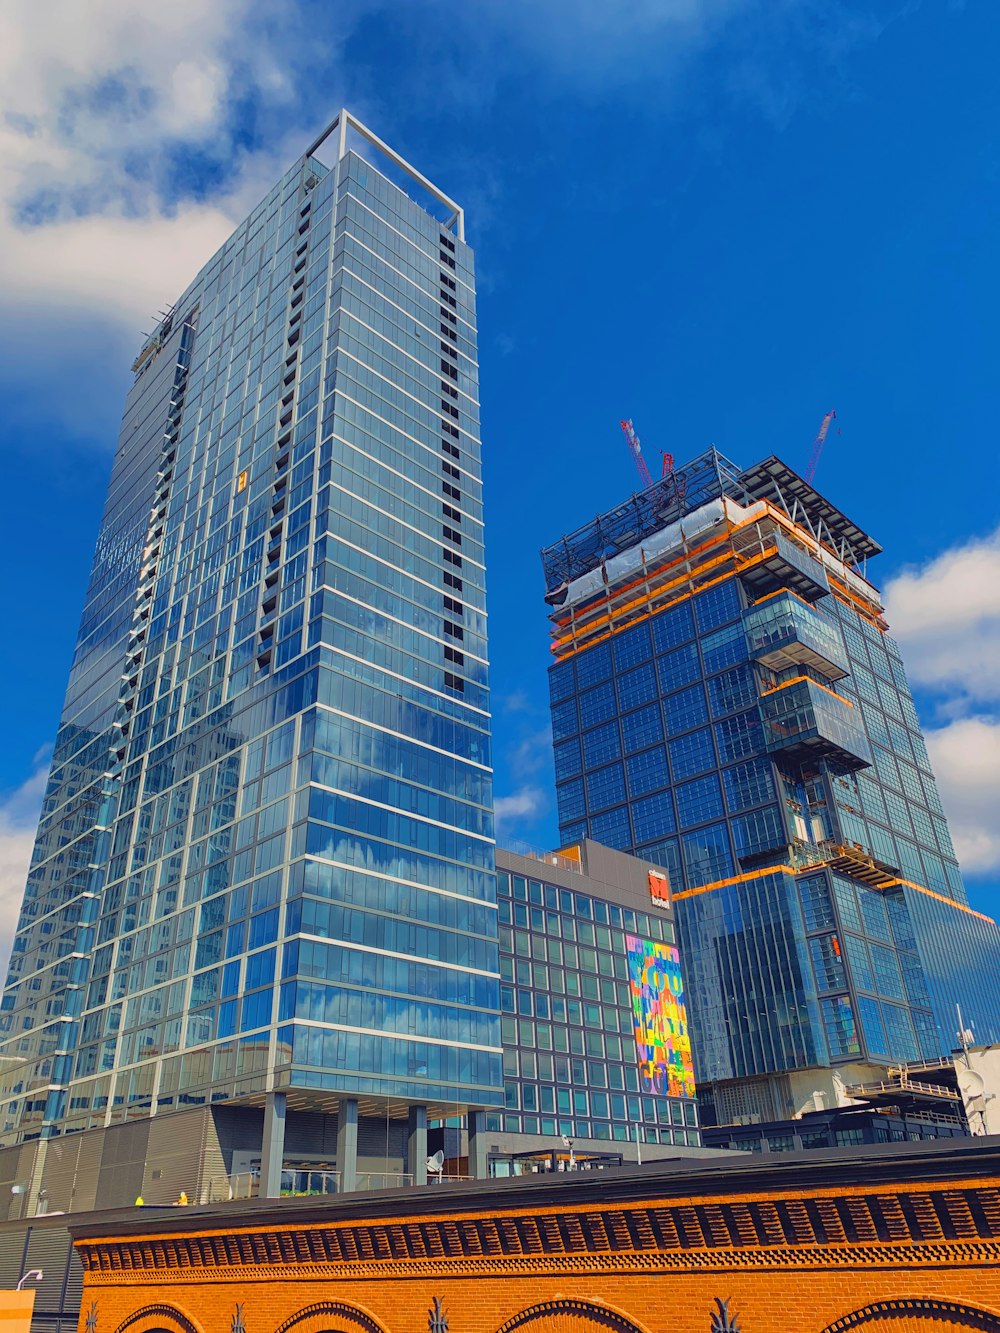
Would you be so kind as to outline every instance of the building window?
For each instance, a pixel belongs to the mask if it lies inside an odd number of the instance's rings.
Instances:
[[[613,652],[616,671],[621,672],[639,663],[648,661],[652,654],[649,625],[646,621],[640,623],[616,635],[613,641]]]
[[[592,812],[601,810],[625,801],[626,797],[624,773],[622,763],[613,763],[588,774],[586,784],[588,809]]]
[[[584,765],[588,770],[621,757],[621,748],[619,730],[617,723],[611,722],[584,733],[583,740]]]
[[[716,767],[715,752],[710,728],[705,728],[671,741],[668,746],[672,773],[675,783]],[[714,817],[710,814],[704,818]],[[721,807],[717,813],[722,813]]]
[[[869,1055],[874,1056],[890,1056],[880,1008],[876,1000],[861,996],[857,998],[862,1029]]]
[[[657,661],[657,672],[661,689],[665,694],[700,679],[701,673],[701,666],[696,643],[691,642],[671,651],[659,657]]]
[[[675,794],[679,824],[682,829],[696,824],[720,817],[723,813],[722,799],[718,776],[713,772],[695,780],[680,784],[675,789]],[[673,828],[663,828],[662,833],[673,832]]]
[[[732,822],[733,839],[738,857],[749,857],[766,850],[784,848],[787,843],[787,838],[783,825],[780,811],[776,805],[734,818]]]
[[[716,718],[747,707],[756,702],[758,695],[758,687],[752,667],[746,664],[713,677],[708,682],[712,716]]]
[[[583,690],[589,686],[610,679],[613,670],[610,647],[607,642],[595,646],[576,658],[578,689]]]
[[[838,937],[832,934],[822,936],[812,937],[809,942],[813,968],[818,989],[825,990],[846,989],[847,981]]]
[[[639,755],[634,755],[626,760],[626,771],[630,797],[636,798],[667,786],[669,782],[666,751],[664,746],[660,745]]]
[[[734,813],[771,800],[775,797],[770,760],[756,759],[724,770],[723,777],[727,806],[730,812]]]
[[[623,712],[655,700],[657,696],[657,683],[656,672],[652,663],[648,662],[619,677],[617,682],[619,707]]]
[[[658,704],[655,703],[623,716],[621,724],[625,748],[628,753],[640,750],[664,738],[662,718]]]
[[[849,998],[845,995],[821,999],[821,1007],[824,1025],[831,1056],[835,1058],[860,1054],[860,1047],[856,1031],[854,1015]]]
[[[703,687],[699,684],[669,696],[663,700],[663,711],[668,735],[675,735],[708,722],[708,716]]]
[[[676,832],[676,824],[670,792],[664,792],[657,795],[632,802],[632,817],[636,843],[640,844],[660,838],[664,835]]]
[[[658,655],[695,637],[694,625],[690,603],[681,604],[661,613],[653,618],[651,624],[654,655]]]
[[[716,722],[714,729],[721,756],[724,762],[741,759],[753,754],[759,754],[764,748],[764,736],[758,713],[756,709]]]
[[[717,824],[682,837],[682,850],[688,887],[695,887],[731,876],[734,871],[725,824]]]

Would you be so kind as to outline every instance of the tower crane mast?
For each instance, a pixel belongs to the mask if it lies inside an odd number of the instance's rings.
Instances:
[[[641,452],[641,448],[639,439],[635,432],[632,419],[620,420],[620,425],[626,438],[627,444],[643,483],[644,488],[651,486],[653,482],[651,475]]]
[[[823,417],[820,428],[814,441],[809,461],[804,474],[804,480],[811,485],[814,477],[826,437],[830,426],[836,415],[836,411],[832,410]]]

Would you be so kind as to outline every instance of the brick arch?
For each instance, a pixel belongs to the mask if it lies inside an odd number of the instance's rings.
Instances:
[[[164,1304],[152,1304],[140,1308],[128,1316],[116,1329],[114,1333],[203,1333],[199,1324],[183,1311],[173,1306]]]
[[[827,1327],[822,1333],[848,1333],[852,1330],[862,1330],[866,1333],[968,1333],[973,1330],[979,1333],[1000,1333],[1000,1316],[983,1309],[944,1300],[917,1298],[903,1299],[872,1303],[843,1317]]]
[[[612,1307],[583,1300],[557,1298],[527,1308],[504,1323],[496,1333],[513,1333],[517,1330],[530,1327],[531,1333],[585,1333],[598,1328],[607,1329],[614,1333],[645,1333],[644,1329],[630,1318]]]
[[[322,1301],[306,1307],[287,1319],[276,1329],[275,1333],[324,1333],[331,1331],[331,1326],[343,1333],[387,1333],[383,1325],[365,1309],[337,1301]]]

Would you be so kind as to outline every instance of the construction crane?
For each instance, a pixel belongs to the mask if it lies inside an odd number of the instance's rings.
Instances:
[[[628,447],[641,477],[645,489],[654,483],[641,451],[640,440],[635,432],[632,420],[620,420],[620,425],[625,435]]]
[[[832,421],[836,416],[836,410],[831,410],[824,416],[813,445],[809,461],[804,474],[804,480],[811,485],[813,480],[828,431]]]

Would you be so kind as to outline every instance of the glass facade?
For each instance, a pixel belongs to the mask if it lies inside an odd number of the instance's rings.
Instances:
[[[504,1053],[504,1111],[487,1115],[488,1130],[624,1142],[635,1139],[637,1128],[643,1142],[697,1146],[700,1142],[685,998],[671,911],[653,905],[646,887],[644,910],[622,893],[613,901],[610,890],[577,873],[547,878],[545,863],[498,851],[502,1033]],[[655,970],[668,972],[661,990],[668,997],[661,1025],[671,1049],[663,1060],[651,1056],[649,1006],[643,1003],[641,979],[652,957]],[[645,886],[647,866],[638,866]]]
[[[454,1107],[499,1105],[502,1090],[473,259],[462,237],[462,215],[435,193],[418,202],[390,179],[407,171],[391,154],[382,172],[347,146],[344,117],[332,167],[317,147],[290,170],[203,269],[137,357],[0,1018],[0,1138],[7,1143],[192,1104],[292,1088]]]
[[[688,988],[698,1081],[740,1078],[839,1062],[905,1060],[934,1056],[952,1047],[958,1001],[981,1041],[1000,1036],[1000,933],[992,920],[970,911],[897,646],[887,632],[877,590],[860,571],[879,546],[775,458],[743,471],[712,451],[543,552],[555,658],[550,686],[561,839],[570,843],[585,835],[663,865],[673,886]]]

